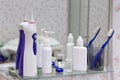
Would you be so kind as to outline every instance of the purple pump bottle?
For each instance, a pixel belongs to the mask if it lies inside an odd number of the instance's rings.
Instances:
[[[22,76],[23,76],[23,66],[24,62],[23,64],[24,53],[25,43],[25,38],[24,27],[28,26],[28,24],[27,20],[23,20],[25,21],[21,23],[20,26],[20,36],[18,48],[16,58],[16,68],[20,69],[19,70],[19,75]]]
[[[25,36],[23,28],[26,23],[28,23],[27,20],[24,20],[21,24],[20,22],[19,31],[19,42],[16,54],[16,69],[19,69],[20,61],[21,56],[24,52],[24,48],[25,40]]]

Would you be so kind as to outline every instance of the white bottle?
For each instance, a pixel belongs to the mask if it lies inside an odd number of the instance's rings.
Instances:
[[[43,49],[44,45],[42,37],[43,37],[43,35],[44,29],[41,29],[41,37],[40,35],[41,38],[38,43],[38,47],[37,58],[37,66],[38,68],[42,68],[42,59]]]
[[[24,21],[20,23],[19,26],[19,42],[16,54],[16,69],[19,69],[20,62],[21,54],[25,53],[24,52],[23,49],[24,51],[24,42],[25,38],[24,40],[25,37],[23,28],[24,26],[28,26],[28,20],[26,18],[23,20]]]
[[[24,26],[25,38],[25,48],[24,52],[23,65],[23,70],[24,68],[23,72],[23,76],[36,76],[37,74],[37,59],[36,55],[37,51],[37,31],[34,19],[33,20],[33,16],[32,14],[32,18],[30,22],[29,21],[29,26],[25,27]]]
[[[71,72],[72,70],[72,57],[73,53],[74,41],[72,33],[69,33],[68,37],[67,50],[66,51],[67,53],[65,61],[66,63],[66,70],[67,72]]]
[[[66,53],[67,51],[67,57],[66,55],[67,59],[72,59],[73,49],[74,45],[74,41],[72,33],[69,33],[68,38],[67,49]]]
[[[87,48],[83,46],[84,43],[82,38],[80,35],[77,41],[77,47],[76,45],[73,49],[73,70],[82,71],[87,71]]]
[[[16,55],[16,69],[20,70],[19,71],[19,75],[22,76],[23,76],[23,70],[24,72],[23,63],[23,56],[24,58],[23,54],[24,56],[25,43],[25,37],[24,28],[29,26],[29,23],[27,19],[25,17],[24,22],[20,23],[19,29],[20,33],[19,39],[20,37],[19,42],[19,43]]]
[[[42,72],[46,74],[47,73],[51,73],[52,71],[52,48],[51,48],[49,39],[47,37],[47,32],[46,34],[46,38],[43,49],[42,60]]]

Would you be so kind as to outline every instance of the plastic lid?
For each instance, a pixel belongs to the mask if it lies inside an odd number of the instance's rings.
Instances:
[[[73,43],[74,41],[72,33],[69,33],[68,38],[68,43]]]
[[[83,38],[80,36],[79,35],[77,42],[77,46],[78,46],[82,47],[84,43]]]

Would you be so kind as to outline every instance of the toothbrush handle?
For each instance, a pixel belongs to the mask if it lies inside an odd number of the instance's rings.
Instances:
[[[90,41],[87,46],[88,49],[90,47],[92,43],[95,39],[97,36],[99,32],[90,40]]]
[[[87,47],[87,50],[89,48],[93,41],[93,38],[88,44],[86,47]]]
[[[108,38],[104,44],[102,46],[103,49],[106,47],[109,42],[111,38]]]

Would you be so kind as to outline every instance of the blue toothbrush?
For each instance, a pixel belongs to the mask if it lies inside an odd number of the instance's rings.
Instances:
[[[91,39],[86,47],[88,48],[86,49],[88,49],[96,38],[100,31],[101,30],[100,27],[98,27],[95,32],[95,36]]]
[[[90,68],[91,69],[96,68],[94,67],[98,64],[97,63],[101,56],[105,48],[109,42],[112,37],[114,33],[114,30],[112,29],[110,29],[107,35],[108,38],[105,42],[101,47],[97,54],[95,56],[91,63]]]

